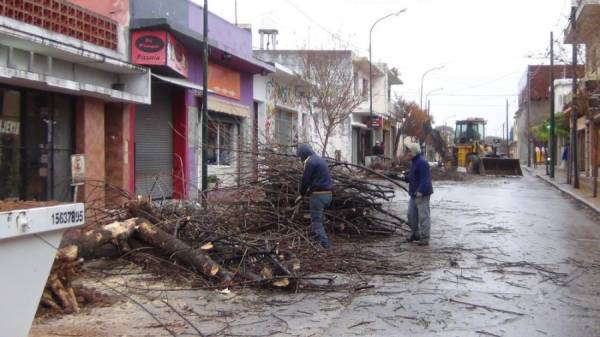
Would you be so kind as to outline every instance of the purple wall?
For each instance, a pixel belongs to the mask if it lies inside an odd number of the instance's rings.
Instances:
[[[236,56],[242,56],[246,58],[252,57],[252,33],[246,30],[239,28],[216,15],[210,13],[210,5],[209,7],[209,39],[217,44],[218,48]],[[189,9],[188,24],[190,29],[200,34],[203,34],[203,9],[195,4],[189,2]]]

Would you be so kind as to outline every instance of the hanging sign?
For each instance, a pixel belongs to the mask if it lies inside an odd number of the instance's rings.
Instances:
[[[132,63],[139,65],[158,66],[163,66],[174,71],[182,76],[187,78],[189,73],[188,54],[187,50],[170,32],[159,30],[143,30],[132,32],[131,55],[132,59]]]

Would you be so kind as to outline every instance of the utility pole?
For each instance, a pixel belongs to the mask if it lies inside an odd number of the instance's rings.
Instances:
[[[208,62],[209,57],[208,34],[208,0],[204,0],[203,25],[203,86],[201,126],[202,128],[202,176],[202,191],[205,192],[208,188],[208,171],[207,173],[208,166],[207,162],[208,130]]]
[[[429,98],[427,101],[427,113],[428,117],[431,117],[431,104]]]
[[[530,126],[530,118],[531,96],[531,70],[528,65],[527,78],[527,103],[526,120],[526,124],[527,158],[527,165],[530,169],[531,165],[531,149]]]
[[[555,125],[555,98],[554,75],[554,48],[553,31],[550,34],[550,87],[551,85],[550,94],[550,133],[548,141],[549,145],[549,151],[547,151],[550,160],[549,177],[554,179],[555,175],[555,169],[557,152],[556,148]]]
[[[510,153],[509,134],[509,102],[507,98],[506,103],[506,152],[507,150],[506,154],[509,159],[510,157]]]
[[[577,65],[578,61],[577,58],[578,50],[576,34],[577,25],[576,24],[576,15],[577,7],[572,7],[571,12],[571,23],[574,36],[572,58],[573,67],[572,72],[572,109],[571,114],[572,118],[571,137],[571,148],[570,155],[572,163],[573,175],[573,188],[579,188],[579,174],[577,150],[577,124],[578,118],[577,103]]]
[[[237,28],[238,25],[238,13],[237,0],[234,1],[235,15],[235,24]]]

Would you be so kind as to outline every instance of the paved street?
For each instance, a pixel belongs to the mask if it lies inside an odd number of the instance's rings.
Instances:
[[[600,222],[597,216],[561,194],[546,183],[526,173],[524,178],[475,178],[471,181],[438,183],[432,202],[433,232],[430,248],[403,243],[397,238],[371,243],[372,249],[405,266],[402,272],[423,270],[423,275],[412,277],[353,275],[353,279],[363,276],[373,287],[351,293],[286,293],[235,289],[228,293],[213,291],[189,291],[139,292],[136,288],[158,287],[171,288],[170,284],[146,274],[103,276],[103,281],[138,301],[178,336],[198,336],[196,328],[205,335],[232,336],[600,336]],[[139,306],[131,302],[121,302],[110,308],[87,309],[76,315],[37,321],[30,336],[169,336],[168,332]],[[404,210],[407,202],[403,198],[394,206]],[[337,282],[346,282],[346,277],[338,277]]]

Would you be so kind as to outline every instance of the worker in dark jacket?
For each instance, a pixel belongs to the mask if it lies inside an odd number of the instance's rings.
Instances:
[[[311,227],[323,247],[327,249],[331,249],[331,243],[325,231],[323,224],[323,215],[324,209],[330,205],[332,201],[332,193],[333,185],[328,165],[325,160],[315,154],[311,147],[306,144],[300,144],[297,150],[297,154],[304,164],[304,170],[300,188],[300,196],[310,195],[310,205]]]
[[[429,164],[422,156],[419,144],[414,143],[405,145],[405,150],[407,158],[411,161],[411,167],[408,176],[405,176],[405,181],[409,182],[409,195],[410,197],[407,217],[409,225],[412,231],[412,235],[408,240],[409,242],[418,241],[419,245],[428,245],[430,236],[430,196],[433,192],[432,182]]]

